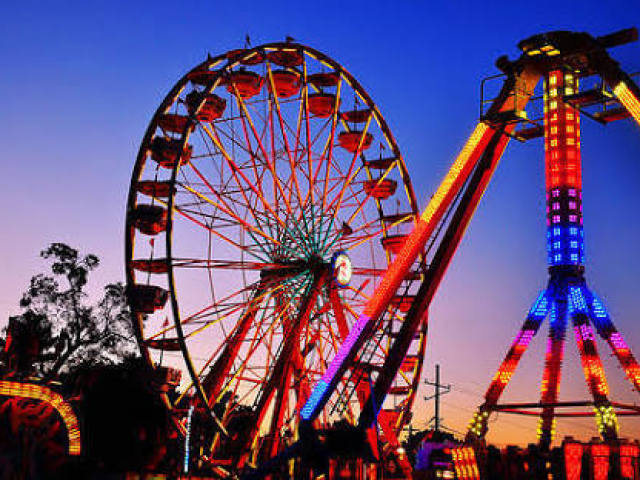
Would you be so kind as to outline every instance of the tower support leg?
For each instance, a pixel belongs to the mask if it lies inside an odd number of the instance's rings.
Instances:
[[[565,342],[567,319],[567,303],[566,296],[559,296],[554,301],[550,315],[550,324],[545,363],[541,388],[541,402],[545,404],[553,404],[557,402],[558,398]],[[549,449],[555,433],[555,408],[551,406],[545,406],[542,411],[539,423],[538,433],[540,446],[545,452]]]
[[[487,431],[487,422],[491,409],[498,401],[502,393],[508,384],[521,358],[532,339],[537,333],[542,322],[546,317],[550,309],[551,298],[547,289],[539,294],[527,317],[494,377],[485,395],[485,402],[474,415],[470,423],[466,439],[468,441],[478,440],[484,437]]]
[[[629,380],[640,394],[640,366],[632,353],[630,348],[622,336],[617,330],[603,304],[599,298],[591,292],[587,291],[586,296],[589,300],[589,316],[599,335],[606,341],[619,362]]]
[[[586,382],[594,401],[594,408],[598,429],[605,441],[617,440],[618,424],[616,414],[608,399],[609,391],[602,363],[598,353],[595,341],[595,334],[587,316],[587,304],[585,296],[586,289],[582,286],[570,286],[569,291],[569,310],[572,320],[576,340],[580,354]]]

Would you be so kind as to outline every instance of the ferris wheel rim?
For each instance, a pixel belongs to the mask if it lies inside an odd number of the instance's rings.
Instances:
[[[417,204],[405,163],[390,129],[372,99],[351,74],[341,65],[318,51],[300,44],[284,43],[271,43],[245,50],[240,56],[229,58],[229,52],[206,60],[183,76],[170,91],[154,114],[145,134],[136,161],[129,191],[127,225],[125,239],[126,248],[125,259],[127,263],[127,285],[134,284],[134,273],[130,263],[133,259],[135,234],[130,215],[138,203],[135,187],[147,159],[148,145],[157,127],[158,118],[167,112],[181,91],[189,82],[189,74],[200,69],[208,69],[213,65],[228,61],[206,89],[206,93],[210,93],[215,89],[224,73],[239,65],[241,61],[261,52],[283,49],[293,49],[301,51],[303,55],[308,52],[315,58],[328,63],[342,76],[343,74],[355,91],[362,95],[380,124],[380,129],[387,135],[387,140],[393,147],[393,153],[398,161],[398,165],[414,217],[418,214]],[[206,404],[207,399],[192,361],[182,328],[179,313],[177,290],[173,276],[173,265],[171,265],[173,242],[173,203],[175,196],[175,190],[170,197],[167,208],[170,213],[166,233],[166,251],[167,255],[169,292],[174,316],[174,323],[182,352],[194,384],[202,401]],[[149,349],[145,342],[143,317],[136,314],[135,330],[141,353],[148,363],[153,364]],[[171,188],[175,186],[180,162],[176,162],[171,174]],[[188,135],[183,133],[181,147],[187,143]],[[410,405],[413,401],[416,389],[414,384],[413,392],[408,401]],[[425,342],[421,341],[420,354],[424,353]],[[164,395],[166,405],[171,406],[169,399]],[[378,220],[381,221],[381,212]]]

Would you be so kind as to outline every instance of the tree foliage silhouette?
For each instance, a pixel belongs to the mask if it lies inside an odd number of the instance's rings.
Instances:
[[[34,374],[49,380],[63,373],[69,373],[81,366],[111,365],[124,357],[135,355],[136,351],[130,313],[126,302],[124,286],[120,283],[106,285],[102,296],[96,304],[91,304],[86,289],[90,273],[99,266],[98,256],[91,254],[81,256],[77,250],[63,243],[53,243],[39,254],[51,262],[51,274],[39,274],[32,277],[28,288],[19,301],[24,313],[10,318],[5,350],[6,355],[14,354],[13,370],[19,374]]]

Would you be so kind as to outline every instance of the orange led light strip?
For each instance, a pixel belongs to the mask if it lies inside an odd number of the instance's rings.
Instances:
[[[363,311],[354,324],[325,373],[316,386],[301,411],[301,415],[304,420],[311,420],[322,407],[327,396],[331,394],[331,387],[342,374],[350,357],[357,348],[362,332],[374,322],[387,307],[391,298],[404,278],[409,267],[414,262],[443,215],[451,200],[457,193],[473,168],[478,157],[479,148],[488,138],[489,126],[480,122],[476,127],[417,222],[415,228],[407,238],[404,247],[391,263],[374,295],[369,299]]]
[[[77,418],[70,405],[63,399],[61,395],[44,386],[17,382],[5,381],[0,381],[0,395],[7,396],[33,399],[42,401],[52,406],[58,413],[61,417],[67,430],[68,440],[68,454],[75,456],[80,455],[81,449],[80,432]]]

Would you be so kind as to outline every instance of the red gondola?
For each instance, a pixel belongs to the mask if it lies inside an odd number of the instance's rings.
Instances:
[[[259,93],[263,84],[264,78],[253,72],[240,70],[236,72],[231,73],[228,80],[226,81],[227,89],[229,92],[235,95],[237,93],[241,98],[246,99],[253,97]]]
[[[397,254],[402,248],[408,235],[402,234],[398,234],[396,235],[391,235],[384,237],[381,241],[383,248],[387,251],[393,254]]]
[[[303,57],[301,53],[296,50],[276,50],[278,51],[273,51],[267,54],[267,57],[269,61],[277,65],[284,67],[296,67],[301,65],[303,61]]]
[[[411,387],[409,386],[394,386],[389,389],[388,393],[391,395],[403,395],[405,396],[411,392]]]
[[[392,298],[391,303],[393,306],[398,308],[402,313],[408,312],[416,296],[410,295],[397,295]]]
[[[171,192],[171,183],[167,181],[153,181],[149,180],[147,181],[138,181],[136,185],[136,189],[138,192],[151,197],[160,198],[166,198],[170,196]]]
[[[355,153],[361,143],[360,151],[364,151],[370,147],[373,139],[373,136],[369,133],[364,134],[364,139],[363,136],[363,132],[354,130],[355,131],[344,131],[339,134],[338,138],[338,142],[341,147],[352,153]]]
[[[318,93],[309,95],[308,100],[309,112],[313,115],[320,118],[326,118],[334,113],[336,105],[336,99],[335,95],[331,94]]]
[[[204,103],[196,115],[197,119],[202,122],[211,122],[221,117],[226,109],[226,100],[215,94],[208,94]],[[193,115],[198,105],[202,99],[203,94],[194,90],[186,96],[186,100],[187,108],[190,114]]]
[[[147,273],[161,274],[167,273],[168,269],[168,264],[166,258],[160,258],[156,259],[141,259],[131,260],[130,264],[133,269]]]
[[[340,115],[342,119],[348,122],[355,123],[362,123],[366,122],[369,118],[371,114],[371,109],[361,109],[359,110],[353,110],[341,113]]]
[[[182,134],[185,130],[190,121],[189,117],[182,115],[170,113],[162,114],[158,119],[158,126],[166,132]]]
[[[366,194],[378,199],[386,199],[393,195],[397,188],[397,182],[393,180],[389,179],[372,179],[364,182],[364,190]]]
[[[179,159],[181,165],[188,161],[190,159],[192,151],[192,146],[187,144],[181,152],[180,149],[182,143],[182,139],[168,139],[161,137],[155,137],[152,142],[151,147],[151,156],[161,167],[173,169]]]
[[[128,289],[128,296],[129,304],[134,311],[139,313],[150,314],[154,313],[158,309],[163,308],[168,298],[168,291],[158,286],[140,284],[136,284]]]
[[[400,369],[402,372],[408,372],[412,371],[416,368],[419,363],[419,359],[417,355],[414,355],[408,354],[403,360],[401,364]]]
[[[340,77],[339,73],[335,72],[329,73],[320,73],[312,74],[307,77],[307,81],[317,87],[324,88],[337,86]]]
[[[383,158],[372,160],[366,161],[365,164],[368,168],[372,169],[381,170],[386,170],[398,160],[392,157],[387,158]]]
[[[135,209],[132,215],[135,227],[141,232],[147,235],[155,235],[165,230],[167,225],[167,211],[162,207],[157,205],[143,204],[138,204]]]
[[[283,70],[272,71],[272,78],[276,93],[278,97],[287,98],[297,94],[300,90],[301,83],[299,74],[297,73]],[[270,93],[272,90],[271,85],[269,82],[268,86]]]
[[[187,74],[187,79],[191,81],[192,83],[203,86],[206,86],[212,83],[214,79],[219,72],[214,70],[202,69],[197,69],[192,71]]]
[[[262,53],[255,51],[247,57],[240,60],[240,64],[251,66],[260,64],[264,61],[264,57]],[[236,49],[229,51],[226,55],[227,59],[232,60],[244,54],[248,50],[244,49]]]

